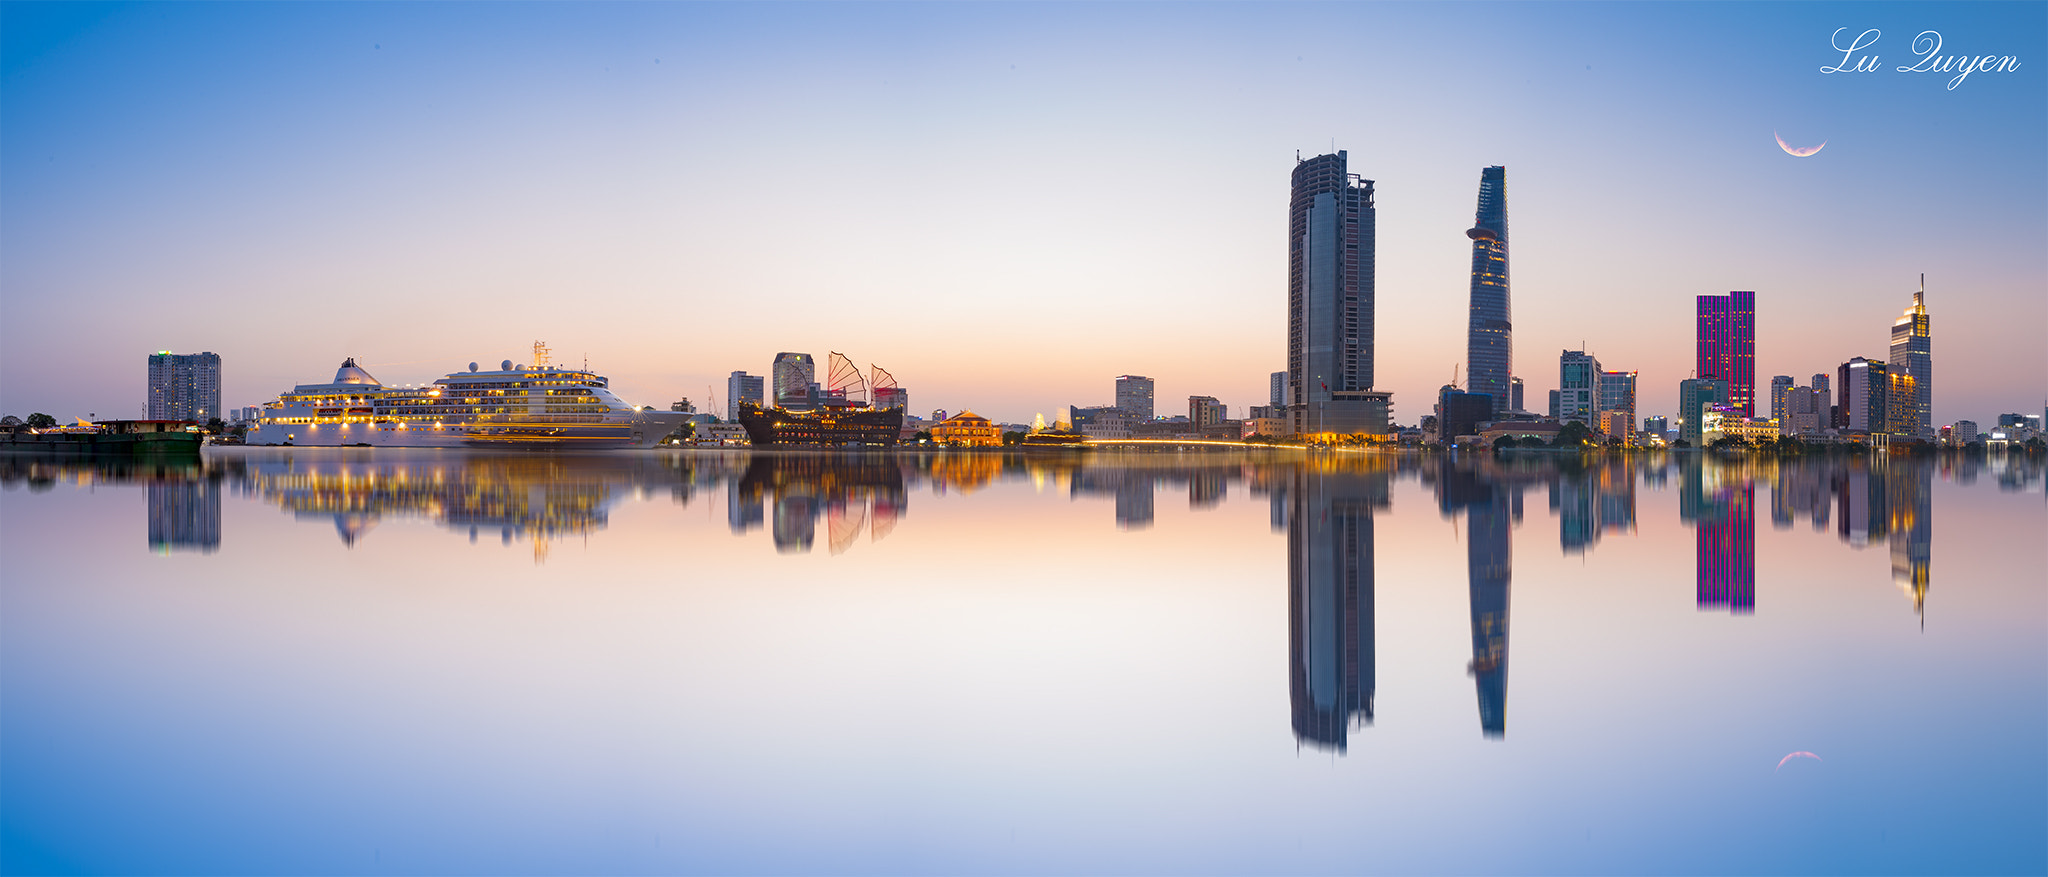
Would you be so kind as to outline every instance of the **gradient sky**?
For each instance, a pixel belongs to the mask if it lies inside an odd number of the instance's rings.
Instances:
[[[1925,271],[1935,334],[1936,422],[2042,410],[2048,369],[2048,4],[1790,4],[42,4],[7,2],[0,17],[0,412],[139,416],[149,352],[213,350],[224,358],[225,405],[257,405],[296,383],[324,381],[350,355],[387,383],[425,382],[473,361],[526,360],[535,338],[603,373],[633,403],[705,402],[734,368],[762,375],[777,351],[842,352],[893,371],[919,411],[968,408],[1012,422],[1067,404],[1108,404],[1116,374],[1153,375],[1161,413],[1182,412],[1187,394],[1217,395],[1240,417],[1284,363],[1287,183],[1294,158],[1341,148],[1378,188],[1378,388],[1395,391],[1395,420],[1412,425],[1463,358],[1470,226],[1480,167],[1507,165],[1517,360],[1535,410],[1555,383],[1560,349],[1590,347],[1608,367],[1640,371],[1640,415],[1668,413],[1693,361],[1693,296],[1744,288],[1758,291],[1758,378],[1831,372],[1850,356],[1886,357],[1889,328]],[[1915,34],[1939,30],[1945,54],[2017,56],[2017,73],[1905,74]],[[1878,73],[1824,74],[1835,29],[1880,29]],[[1773,130],[1795,145],[1829,144],[1804,160],[1778,149]]]

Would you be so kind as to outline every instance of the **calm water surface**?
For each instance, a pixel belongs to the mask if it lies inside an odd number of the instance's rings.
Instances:
[[[8,873],[1573,872],[1756,873],[2040,873],[2048,869],[2048,504],[2039,463],[1973,459],[1749,463],[1675,456],[1583,465],[1550,457],[1135,455],[844,455],[657,452],[561,457],[360,450],[226,449],[195,466],[85,466],[0,457],[0,862]]]

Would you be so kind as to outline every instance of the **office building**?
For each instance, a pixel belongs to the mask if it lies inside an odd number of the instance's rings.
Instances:
[[[814,392],[816,385],[816,365],[810,354],[783,352],[776,355],[771,370],[772,388],[775,405],[789,407],[807,407],[815,403]]]
[[[1373,391],[1375,288],[1375,214],[1373,182],[1348,172],[1348,153],[1340,152],[1299,161],[1292,172],[1289,210],[1288,407],[1293,432],[1385,433],[1390,394]]]
[[[1697,295],[1696,358],[1696,378],[1726,381],[1728,394],[1724,404],[1741,409],[1744,417],[1755,417],[1754,357],[1755,353],[1755,318],[1754,291],[1732,291],[1726,295]]]
[[[1643,418],[1643,432],[1659,439],[1667,438],[1668,428],[1668,419],[1662,415]]]
[[[1582,351],[1564,350],[1560,357],[1559,394],[1556,417],[1561,422],[1577,421],[1590,426],[1596,423],[1600,405],[1600,378],[1602,370],[1598,359]]]
[[[1287,401],[1287,371],[1278,371],[1271,373],[1269,381],[1269,405],[1273,408],[1284,411]]]
[[[877,387],[872,392],[873,399],[872,407],[878,409],[901,409],[908,410],[908,398],[907,389],[900,387]]]
[[[1781,435],[1818,435],[1829,423],[1830,401],[1822,392],[1810,387],[1798,386],[1785,391],[1783,402],[1783,414],[1779,419]]]
[[[1887,368],[1886,378],[1887,388],[1885,423],[1884,431],[1895,437],[1910,439],[1919,437],[1920,424],[1915,408],[1918,396],[1917,382],[1912,376]]]
[[[1150,420],[1155,416],[1154,399],[1154,381],[1149,377],[1126,375],[1115,378],[1115,406],[1141,420]]]
[[[1906,377],[1911,382],[1910,393],[1900,399],[1904,407],[1893,413],[1897,433],[1919,439],[1931,439],[1933,434],[1932,400],[1931,333],[1929,318],[1924,302],[1924,273],[1919,291],[1915,293],[1912,306],[1892,326],[1888,365],[1889,374]]]
[[[1480,424],[1491,421],[1493,417],[1492,399],[1485,394],[1469,393],[1446,385],[1440,392],[1437,416],[1440,440],[1447,444],[1454,442],[1459,436],[1476,435],[1480,432]]]
[[[1470,300],[1466,389],[1470,392],[1489,394],[1494,401],[1494,420],[1509,409],[1512,365],[1512,336],[1508,252],[1508,220],[1505,202],[1505,170],[1501,165],[1482,169],[1474,227],[1465,232],[1471,241]]]
[[[174,354],[167,350],[150,355],[148,362],[146,411],[148,420],[189,420],[203,423],[213,418],[223,417],[221,398],[221,361],[219,355],[209,352],[194,354]]]
[[[1817,373],[1812,376],[1810,387],[1824,401],[1819,410],[1820,428],[1824,430],[1842,428],[1838,415],[1839,409],[1831,388],[1831,376],[1827,373]]]
[[[1785,394],[1793,388],[1794,382],[1793,377],[1782,375],[1772,377],[1770,386],[1771,398],[1771,417],[1782,423],[1786,421],[1786,410]]]
[[[1636,421],[1636,395],[1637,371],[1608,370],[1599,373],[1599,411],[1604,412],[1623,412],[1626,416],[1626,421],[1632,429]]]
[[[1547,414],[1550,419],[1557,420],[1561,409],[1560,390],[1553,389],[1548,391],[1548,399]]]
[[[1509,383],[1509,393],[1510,397],[1508,408],[1509,412],[1525,412],[1524,401],[1524,380],[1519,377],[1511,377]]]
[[[1888,424],[1888,413],[1892,390],[1892,385],[1886,364],[1861,357],[1856,357],[1839,367],[1837,376],[1839,389],[1838,418],[1841,423],[1840,428],[1861,432],[1885,432]]]
[[[742,402],[751,402],[758,406],[766,404],[764,396],[764,380],[762,376],[752,376],[743,371],[734,371],[729,374],[727,392],[727,411],[725,416],[729,419],[736,418]]]
[[[1681,381],[1678,400],[1679,440],[1687,442],[1690,447],[1700,447],[1709,407],[1723,404],[1729,391],[1726,381],[1708,378],[1694,378]]]
[[[1188,420],[1193,431],[1199,433],[1204,429],[1222,424],[1227,418],[1227,407],[1213,396],[1188,396]]]

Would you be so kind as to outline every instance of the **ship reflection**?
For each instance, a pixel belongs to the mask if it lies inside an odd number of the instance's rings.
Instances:
[[[488,532],[505,545],[530,543],[536,563],[544,562],[553,542],[605,529],[610,509],[624,497],[664,486],[685,503],[697,477],[715,477],[715,472],[675,466],[675,458],[655,455],[411,454],[388,451],[316,450],[234,456],[215,463],[239,490],[284,509],[302,521],[330,521],[342,543],[355,548],[385,519],[424,519],[467,535],[472,543]]]
[[[840,455],[818,454],[765,454],[752,457],[742,475],[732,481],[728,494],[730,527],[737,536],[760,526],[764,509],[772,509],[771,539],[779,553],[811,551],[819,517],[826,519],[829,551],[835,556],[848,550],[864,531],[876,542],[887,536],[909,508],[905,474],[894,455],[863,453]]]

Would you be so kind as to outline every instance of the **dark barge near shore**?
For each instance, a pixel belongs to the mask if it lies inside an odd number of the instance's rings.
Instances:
[[[34,430],[23,427],[0,428],[0,452],[70,457],[197,457],[205,435],[191,428],[198,426],[197,422],[178,420],[111,420],[94,422],[90,428],[71,427]]]

